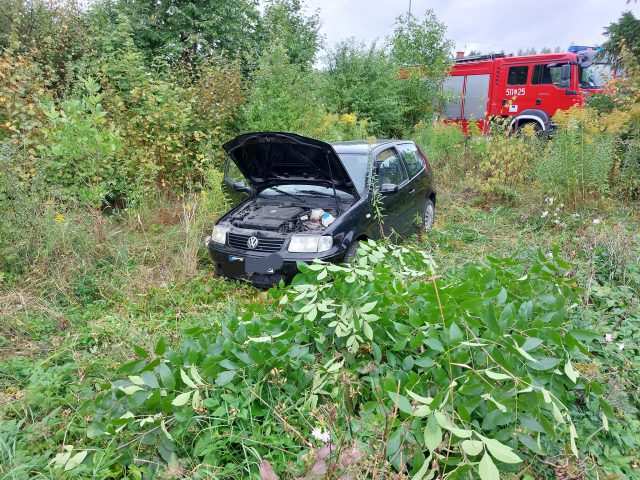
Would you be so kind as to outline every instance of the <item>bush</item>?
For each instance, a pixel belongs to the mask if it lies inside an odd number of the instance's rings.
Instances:
[[[87,204],[97,208],[111,200],[126,197],[128,173],[128,165],[118,160],[121,138],[119,131],[107,123],[106,114],[101,103],[104,95],[98,94],[99,87],[91,78],[84,81],[84,91],[80,98],[70,98],[62,101],[58,107],[51,101],[42,104],[42,108],[50,123],[43,131],[44,139],[40,149],[46,161],[43,167],[43,173],[52,185],[60,188],[59,193],[63,199],[78,196]]]
[[[291,63],[287,50],[281,45],[276,43],[271,46],[260,60],[253,75],[247,103],[243,109],[246,126],[249,131],[289,131],[330,141],[347,140],[367,137],[367,123],[359,121],[356,115],[345,113],[344,115],[330,114],[322,103],[318,95],[318,78],[315,72],[304,66]]]
[[[424,149],[424,153],[427,155],[429,162],[439,169],[449,169],[453,172],[462,173],[463,171],[462,167],[468,153],[466,146],[467,145],[466,138],[459,125],[440,122],[433,124],[428,124],[421,122],[414,127],[412,139]]]
[[[269,469],[301,474],[322,462],[332,472],[357,471],[362,479],[374,470],[386,477],[394,470],[410,472],[421,479],[426,474],[497,478],[497,470],[513,471],[524,458],[537,455],[579,454],[573,418],[584,409],[611,412],[600,396],[602,389],[576,372],[575,363],[590,360],[582,340],[592,338],[592,334],[569,327],[577,296],[565,262],[542,254],[530,266],[493,258],[488,264],[472,264],[443,278],[435,275],[431,258],[423,252],[364,243],[356,266],[339,266],[317,262],[304,267],[291,288],[272,290],[273,304],[260,303],[215,321],[210,329],[190,328],[181,349],[172,350],[161,339],[153,353],[137,349],[138,357],[120,368],[123,377],[112,384],[101,381],[99,398],[86,402],[84,413],[93,419],[87,433],[124,446],[116,459],[104,449],[73,450],[87,460],[77,471],[99,468],[105,456],[133,469],[134,456],[145,461],[142,469],[197,469],[201,474],[242,475]],[[71,455],[60,456],[55,466],[63,468]],[[330,439],[334,448],[315,448]]]

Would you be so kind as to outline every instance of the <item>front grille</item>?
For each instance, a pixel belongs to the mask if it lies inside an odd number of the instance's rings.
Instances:
[[[231,247],[243,250],[262,252],[276,252],[280,250],[284,242],[283,238],[256,237],[258,240],[258,245],[254,250],[247,247],[247,242],[251,235],[246,235],[235,233],[228,233],[228,243]]]

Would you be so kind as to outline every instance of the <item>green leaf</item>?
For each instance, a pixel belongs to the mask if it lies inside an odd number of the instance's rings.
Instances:
[[[219,373],[215,381],[218,386],[223,386],[231,382],[233,379],[235,375],[235,371],[225,371],[220,373]]]
[[[159,356],[164,355],[164,354],[166,350],[167,343],[166,339],[163,335],[158,341],[158,342],[155,348],[154,353]]]
[[[574,383],[576,383],[579,376],[579,372],[575,371],[573,367],[570,360],[569,359],[565,365],[564,370],[564,371],[568,378]]]
[[[436,411],[434,414],[436,419],[439,426],[449,431],[455,435],[460,438],[470,438],[473,432],[471,430],[461,429],[453,426],[445,414],[440,411]]]
[[[575,440],[578,438],[578,435],[575,427],[573,423],[570,423],[569,427],[570,435],[570,444],[572,452],[577,459],[579,457],[579,453],[576,444]]]
[[[196,366],[195,364],[192,364],[190,368],[190,374],[193,379],[197,385],[202,385],[205,383],[201,376],[200,376]]]
[[[128,378],[130,382],[136,385],[141,386],[139,385],[144,385],[144,380],[139,376],[129,376]]]
[[[180,373],[182,381],[189,387],[195,389],[197,388],[197,386],[182,369],[180,369]]]
[[[141,379],[143,380],[144,384],[152,388],[158,388],[160,387],[156,376],[154,372],[150,371],[145,371],[141,373]]]
[[[558,423],[563,424],[565,423],[565,420],[562,414],[559,409],[556,405],[555,402],[552,402],[552,409],[554,418]]]
[[[83,462],[86,457],[88,452],[86,450],[84,451],[79,452],[69,459],[66,464],[64,468],[65,471],[69,471],[72,470],[78,466]]]
[[[429,397],[424,397],[417,394],[407,389],[407,393],[410,397],[419,402],[426,405],[430,405],[432,403],[433,399]]]
[[[490,370],[486,370],[484,371],[487,376],[488,377],[494,380],[512,380],[512,377],[506,374],[494,372]]]
[[[601,417],[604,430],[608,432],[609,430],[609,424],[608,419],[604,411],[601,412]]]
[[[199,390],[195,390],[192,399],[192,407],[195,411],[196,410],[200,407],[200,394]]]
[[[429,479],[433,477],[433,472],[429,475],[427,475],[431,466],[431,462],[432,454],[429,454],[425,459],[420,468],[414,475],[411,480],[425,480]]]
[[[474,456],[478,455],[482,452],[483,448],[483,444],[481,441],[473,440],[465,440],[461,442],[461,448],[467,455]]]
[[[410,402],[407,398],[392,391],[388,391],[388,395],[395,405],[397,405],[399,410],[410,415],[413,414],[414,409]]]
[[[441,445],[443,437],[442,431],[438,424],[437,419],[432,414],[428,419],[424,431],[424,440],[426,448],[431,452],[433,452]]]
[[[504,463],[519,463],[522,461],[514,452],[512,448],[508,446],[503,444],[497,440],[484,437],[481,439],[493,457],[498,460]]]
[[[132,395],[137,392],[139,391],[143,391],[144,389],[137,385],[134,385],[125,387],[121,386],[119,387],[121,391],[122,391],[127,395]]]
[[[499,472],[488,453],[485,453],[483,457],[479,463],[479,475],[481,480],[499,480],[500,478]]]
[[[166,426],[165,419],[162,419],[161,424],[161,429],[167,438],[168,440],[173,441],[173,437],[172,436],[168,430]]]
[[[363,332],[366,337],[371,341],[373,340],[373,331],[371,327],[368,323],[363,323],[362,328],[363,326]]]
[[[167,365],[166,363],[160,363],[156,368],[160,377],[163,386],[166,388],[171,390],[175,388],[175,378],[173,373]]]
[[[182,406],[186,404],[189,400],[193,391],[188,391],[190,392],[185,392],[176,396],[172,402],[172,405],[177,406]]]
[[[463,334],[461,330],[455,322],[453,322],[450,327],[449,332],[449,337],[451,342],[453,343],[457,343],[463,340],[464,339]]]
[[[371,311],[375,307],[378,302],[379,301],[374,301],[372,302],[366,303],[366,304],[358,308],[359,312],[362,313],[367,313]]]

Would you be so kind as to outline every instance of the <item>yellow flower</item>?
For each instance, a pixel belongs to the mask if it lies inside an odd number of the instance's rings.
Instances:
[[[64,216],[61,213],[57,212],[55,213],[54,219],[56,222],[63,223],[65,220]]]

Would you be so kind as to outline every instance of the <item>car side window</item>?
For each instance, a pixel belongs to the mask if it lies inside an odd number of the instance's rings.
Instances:
[[[392,184],[399,185],[409,178],[408,177],[401,160],[395,149],[388,149],[378,155],[377,160],[379,165],[378,167],[377,184],[379,188],[383,184]]]
[[[240,171],[235,163],[228,157],[225,174],[225,179],[230,180],[237,183],[246,183],[246,180],[244,176]]]
[[[401,144],[397,148],[400,154],[405,163],[408,172],[410,177],[412,177],[419,173],[424,167],[424,163],[421,155],[417,148],[414,144]]]

